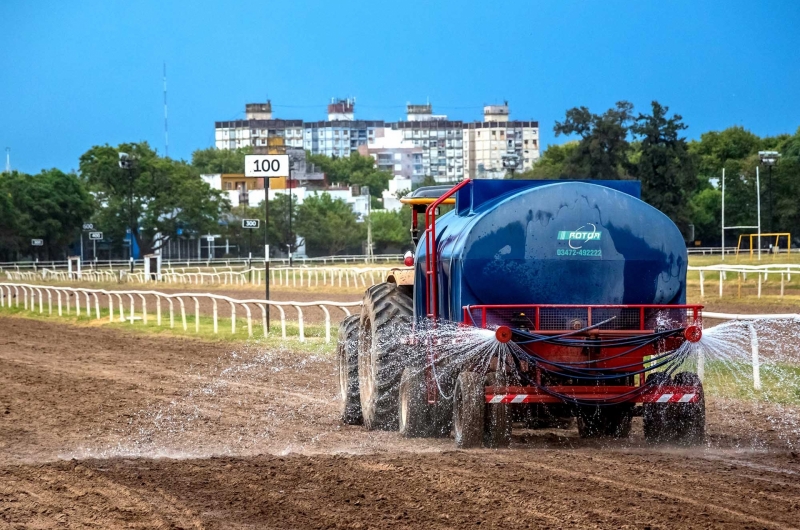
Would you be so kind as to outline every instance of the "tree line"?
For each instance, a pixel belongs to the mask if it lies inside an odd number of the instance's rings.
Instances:
[[[0,261],[12,261],[33,257],[48,260],[65,258],[68,254],[76,252],[84,223],[91,222],[102,234],[110,252],[122,259],[128,255],[129,240],[133,238],[142,255],[163,249],[176,240],[196,239],[206,234],[218,235],[243,253],[251,246],[259,255],[266,238],[274,254],[296,251],[299,244],[304,244],[310,256],[363,252],[362,244],[366,239],[366,223],[359,219],[348,204],[323,193],[309,196],[301,205],[294,204],[290,212],[288,195],[280,194],[270,201],[270,222],[268,235],[264,224],[251,234],[241,227],[241,219],[250,218],[263,219],[264,205],[232,207],[225,192],[213,189],[200,177],[203,173],[242,173],[247,150],[196,150],[190,162],[162,157],[145,142],[92,147],[80,157],[78,173],[66,173],[54,168],[34,175],[16,172],[0,174]],[[328,171],[328,178],[343,185],[369,185],[374,208],[380,208],[379,198],[392,175],[374,168],[372,159],[354,153],[350,158],[340,160],[315,157],[315,162]],[[376,252],[410,246],[410,213],[376,211],[372,214],[373,238]],[[43,247],[31,247],[32,239],[43,239]],[[128,157],[120,164],[122,152]]]
[[[583,106],[568,110],[563,121],[555,122],[555,135],[575,138],[560,145],[550,145],[531,170],[510,176],[519,179],[633,179],[642,181],[642,199],[662,211],[672,219],[688,239],[692,236],[704,246],[720,245],[721,239],[721,174],[725,168],[726,226],[757,225],[756,169],[760,164],[759,151],[777,151],[781,156],[772,169],[760,165],[761,214],[762,231],[790,232],[800,237],[800,207],[797,200],[800,195],[800,127],[794,134],[760,137],[740,126],[703,133],[699,139],[688,141],[682,134],[688,128],[680,115],[669,112],[669,108],[654,101],[647,113],[636,112],[630,102],[622,101],[600,115]]]
[[[241,227],[242,218],[263,218],[263,203],[254,208],[244,205],[232,208],[225,192],[211,189],[200,174],[241,173],[248,149],[232,150],[203,149],[195,151],[190,162],[162,157],[145,142],[94,146],[81,156],[77,174],[51,169],[32,175],[16,172],[0,174],[0,262],[37,256],[43,259],[62,259],[75,249],[84,222],[94,222],[115,255],[126,256],[127,239],[132,238],[143,254],[158,250],[178,239],[195,239],[205,234],[219,235],[243,253],[250,249],[259,256],[265,240],[275,252],[297,251],[298,243],[304,243],[309,256],[364,252],[367,227],[347,203],[323,193],[308,195],[302,205],[293,205],[290,216],[288,195],[283,194],[270,201],[270,224],[250,233]],[[566,137],[567,142],[548,146],[530,171],[508,175],[517,179],[636,179],[642,182],[642,198],[669,216],[687,236],[708,245],[720,244],[721,172],[726,171],[726,225],[756,225],[756,168],[759,164],[759,151],[779,151],[780,161],[769,171],[761,167],[762,229],[800,234],[800,129],[792,134],[760,137],[739,126],[701,134],[698,140],[686,140],[684,118],[655,101],[646,112],[637,112],[632,104],[622,101],[599,115],[584,107],[571,108],[554,126],[556,137]],[[392,175],[375,168],[372,158],[355,154],[341,159],[308,154],[308,162],[317,166],[332,184],[369,186],[373,210],[371,222],[375,252],[410,248],[410,211],[406,206],[399,212],[381,211],[380,198]],[[31,248],[31,239],[43,239],[43,247]],[[120,168],[120,152],[129,156]]]

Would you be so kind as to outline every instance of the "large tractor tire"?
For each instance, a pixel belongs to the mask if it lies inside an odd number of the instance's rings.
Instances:
[[[381,283],[371,287],[365,292],[360,320],[360,333],[358,343],[358,375],[361,407],[364,424],[369,430],[396,430],[398,426],[398,397],[401,375],[404,368],[412,362],[408,357],[410,349],[405,343],[405,339],[408,335],[413,314],[411,298],[404,294],[392,283]]]
[[[453,426],[456,447],[463,449],[481,447],[483,442],[485,402],[484,377],[480,374],[472,372],[462,372],[457,378],[454,391],[453,406]]]
[[[360,315],[351,315],[343,320],[339,327],[337,350],[339,387],[342,398],[341,415],[343,423],[351,425],[359,425],[363,422],[360,399],[358,373],[358,342]]]

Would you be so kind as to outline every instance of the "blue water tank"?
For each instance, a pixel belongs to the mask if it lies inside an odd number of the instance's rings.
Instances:
[[[685,304],[687,253],[682,234],[667,216],[639,199],[639,183],[633,181],[491,181],[474,180],[457,193],[455,209],[436,220],[436,237],[439,258],[437,269],[440,318],[461,321],[463,306],[493,304]],[[426,315],[425,238],[419,243],[416,255],[415,295],[415,313],[418,317]]]

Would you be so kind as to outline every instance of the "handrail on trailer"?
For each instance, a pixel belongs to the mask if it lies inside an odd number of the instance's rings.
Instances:
[[[437,269],[437,248],[435,236],[435,231],[436,209],[459,190],[472,182],[469,178],[465,178],[464,180],[443,194],[430,204],[426,209],[425,215],[426,249],[426,284],[427,288],[426,299],[426,311],[428,318],[435,320],[438,316],[438,292]]]

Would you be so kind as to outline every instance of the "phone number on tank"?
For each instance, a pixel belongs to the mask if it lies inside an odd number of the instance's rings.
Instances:
[[[557,249],[557,256],[572,256],[595,257],[602,257],[602,249]]]

